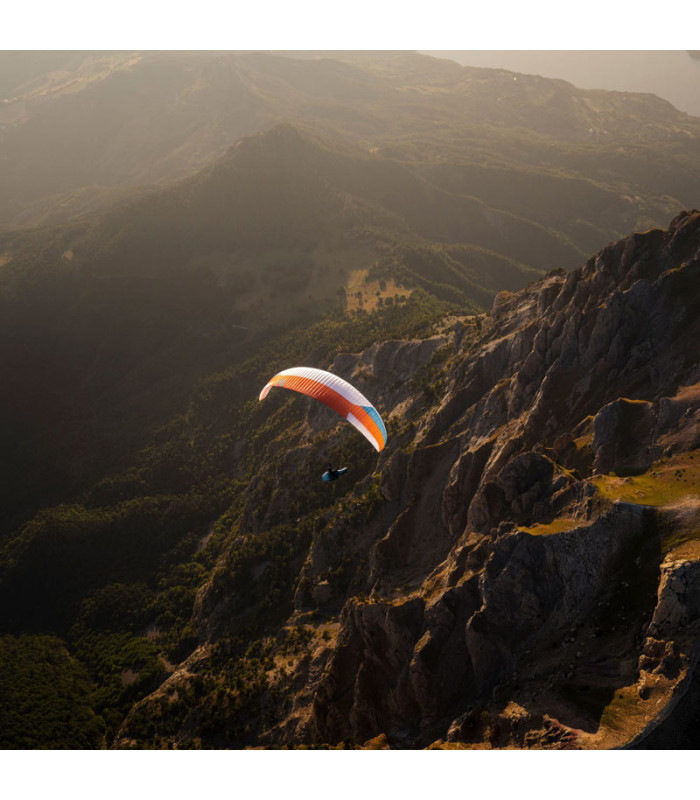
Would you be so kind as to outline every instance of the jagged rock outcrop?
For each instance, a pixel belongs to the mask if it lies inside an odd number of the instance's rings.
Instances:
[[[377,343],[363,353],[340,355],[330,367],[372,395],[390,425],[390,440],[377,461],[331,505],[307,514],[297,504],[289,526],[309,529],[310,542],[301,565],[290,624],[334,624],[338,629],[315,656],[297,664],[292,705],[265,731],[261,742],[283,744],[381,741],[395,747],[456,746],[505,747],[638,747],[667,729],[694,680],[700,626],[700,526],[697,514],[700,477],[700,361],[700,211],[681,213],[666,231],[650,230],[612,244],[582,267],[567,274],[558,270],[522,292],[499,294],[490,315],[451,321],[425,341]],[[268,448],[282,468],[256,475],[236,533],[240,540],[263,534],[295,499],[285,480],[285,458],[306,466],[332,421],[324,409],[312,408],[291,443],[275,441]],[[230,564],[224,558],[198,599],[196,621],[204,638],[215,638],[222,625],[236,628],[238,612],[228,589]]]
[[[417,745],[448,734],[458,741],[454,721],[476,704],[487,704],[494,689],[509,691],[530,679],[545,696],[557,682],[607,684],[611,690],[634,684],[645,695],[644,649],[662,650],[666,673],[688,647],[677,643],[682,621],[698,619],[695,602],[672,592],[665,567],[660,571],[661,537],[657,508],[629,502],[608,506],[590,481],[577,472],[581,450],[589,450],[589,473],[642,472],[665,453],[696,447],[697,411],[692,388],[699,375],[692,341],[697,334],[700,213],[679,215],[668,232],[650,231],[611,246],[580,270],[548,278],[532,289],[498,300],[479,344],[464,356],[457,350],[442,403],[422,420],[410,458],[393,458],[386,479],[388,500],[406,487],[403,510],[371,552],[370,581],[379,595],[390,595],[412,566],[412,616],[401,645],[390,657],[372,643],[396,640],[396,628],[388,635],[387,608],[379,602],[370,626],[356,608],[341,621],[342,658],[331,658],[314,707],[313,735],[322,740],[352,736],[359,740],[407,728]],[[552,740],[551,731],[519,740],[522,746],[602,746],[634,738],[631,729],[613,736],[600,719],[584,724],[585,737],[565,725]],[[565,659],[553,659],[547,651],[585,627],[590,638]],[[620,668],[600,668],[601,656],[617,652]],[[347,712],[338,711],[328,699],[342,693]],[[555,662],[546,678],[533,679],[544,662]],[[623,611],[609,607],[613,597],[624,598]],[[654,632],[659,632],[661,645],[648,644]],[[606,643],[596,656],[590,642]]]

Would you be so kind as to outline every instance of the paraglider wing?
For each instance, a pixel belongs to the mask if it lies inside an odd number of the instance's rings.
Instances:
[[[331,373],[318,369],[303,367],[297,367],[281,371],[270,380],[260,393],[259,399],[263,401],[272,387],[280,387],[301,393],[316,399],[333,409],[345,418],[367,438],[377,451],[381,451],[385,446],[387,435],[385,426],[379,414],[372,404],[356,389],[346,381]]]

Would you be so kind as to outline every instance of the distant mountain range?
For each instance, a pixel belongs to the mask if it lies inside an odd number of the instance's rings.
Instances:
[[[493,51],[424,51],[430,55],[440,58],[447,58],[461,64],[478,67],[496,68],[566,80],[581,88],[653,93],[671,102],[678,110],[700,117],[700,69],[691,59],[697,60],[699,51],[667,50],[642,50],[540,51]]]
[[[325,137],[340,138],[395,160],[469,165],[583,178],[643,199],[652,215],[672,213],[669,200],[688,205],[697,176],[697,122],[655,97],[581,90],[559,81],[471,67],[410,53],[343,53],[333,57],[296,57],[269,53],[161,52],[31,54],[7,52],[0,54],[3,100],[0,104],[0,221],[60,220],[90,208],[98,201],[121,194],[126,186],[147,185],[194,173],[221,155],[240,138],[285,122]]]

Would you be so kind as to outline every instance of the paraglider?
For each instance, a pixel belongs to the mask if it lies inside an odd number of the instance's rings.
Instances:
[[[274,386],[298,392],[318,400],[337,412],[362,433],[379,453],[384,447],[387,437],[386,427],[375,407],[354,387],[346,381],[330,372],[308,367],[294,367],[280,372],[271,379],[260,392],[259,400],[263,400]],[[323,481],[333,481],[348,471],[346,467],[334,471],[329,463],[329,469],[323,476]]]
[[[337,469],[332,468],[329,464],[328,470],[322,475],[322,480],[325,482],[330,482],[336,480],[347,472],[349,468],[344,467]]]

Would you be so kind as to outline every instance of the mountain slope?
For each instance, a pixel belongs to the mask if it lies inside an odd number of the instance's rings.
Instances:
[[[565,273],[621,231],[644,230],[697,191],[697,123],[651,97],[584,93],[566,84],[456,67],[407,54],[346,54],[322,60],[264,54],[118,54],[56,55],[65,72],[4,75],[19,101],[2,105],[4,141],[52,149],[51,132],[65,136],[63,158],[45,177],[61,195],[46,200],[41,180],[21,199],[23,219],[52,218],[57,224],[0,231],[0,643],[1,657],[16,660],[22,676],[2,689],[10,739],[49,747],[62,737],[73,746],[238,746],[279,744],[429,746],[606,746],[692,738],[695,627],[698,213],[610,245],[581,268]],[[389,448],[379,456],[327,410],[278,392],[259,405],[256,391],[280,368],[299,363],[331,368],[356,383],[389,419]],[[180,156],[196,174],[136,192],[126,184],[174,175]],[[328,458],[352,468],[331,490],[317,479]],[[23,187],[24,156],[18,149],[2,169]],[[94,210],[105,186],[84,187],[98,163],[111,200]],[[31,724],[23,732],[17,708],[32,698]],[[30,666],[35,658],[50,660],[52,672],[39,675]],[[264,133],[239,138],[251,118]],[[42,728],[38,707],[62,725]],[[273,126],[282,113],[295,122]]]
[[[655,229],[623,239],[568,275],[560,270],[516,294],[501,292],[487,316],[447,315],[415,298],[366,318],[327,320],[269,343],[255,357],[198,383],[187,412],[156,432],[148,447],[72,503],[45,509],[4,541],[0,555],[0,607],[18,609],[1,624],[14,634],[53,630],[68,642],[67,681],[78,663],[88,670],[79,704],[115,746],[228,747],[301,744],[409,747],[609,747],[640,743],[663,717],[665,736],[687,736],[688,723],[669,728],[691,684],[699,618],[697,529],[698,463],[697,269],[700,262],[700,212],[681,214],[667,231]],[[388,424],[389,442],[379,459],[355,430],[310,401],[278,391],[259,404],[248,390],[291,361],[329,367],[373,398]],[[350,466],[350,474],[330,489],[317,479],[327,459]]]
[[[0,107],[0,217],[1,221],[63,220],[133,186],[151,184],[192,174],[220,156],[240,138],[286,122],[324,136],[346,139],[385,156],[405,161],[468,165],[500,171],[531,169],[551,177],[590,178],[606,189],[628,195],[634,211],[657,223],[679,205],[692,203],[697,189],[698,121],[652,95],[579,90],[567,83],[503,71],[461,67],[454,63],[409,53],[339,53],[305,59],[270,53],[133,53],[66,54],[62,63],[29,70],[24,54],[2,54],[3,71],[18,76],[5,87],[5,101]],[[620,233],[639,224],[629,219],[616,229]],[[596,248],[608,240],[599,235]]]
[[[222,159],[194,177],[74,223],[57,227],[7,232],[0,237],[1,362],[7,380],[2,399],[5,527],[12,527],[16,506],[36,508],[72,494],[141,446],[154,425],[163,424],[187,401],[193,379],[253,355],[270,334],[290,325],[307,325],[344,302],[351,275],[381,263],[382,279],[400,279],[403,294],[420,287],[447,302],[477,309],[489,304],[497,290],[519,288],[541,272],[508,256],[520,248],[528,262],[549,264],[574,259],[577,249],[553,232],[465,197],[438,189],[408,167],[312,140],[286,125],[258,137],[243,140]]]
[[[698,527],[700,375],[692,344],[697,339],[700,212],[680,214],[668,231],[654,230],[621,240],[569,275],[554,274],[517,294],[499,296],[492,313],[483,318],[450,319],[428,339],[379,342],[358,354],[339,354],[329,366],[372,396],[388,422],[390,442],[378,460],[323,409],[297,398],[278,397],[269,411],[267,432],[257,441],[245,490],[214,529],[226,538],[217,565],[198,593],[194,615],[200,645],[158,690],[131,710],[118,739],[120,746],[144,745],[153,729],[180,746],[370,743],[395,747],[618,747],[641,741],[682,700],[694,673],[700,615]],[[352,478],[330,494],[313,473],[327,456],[350,463]]]

